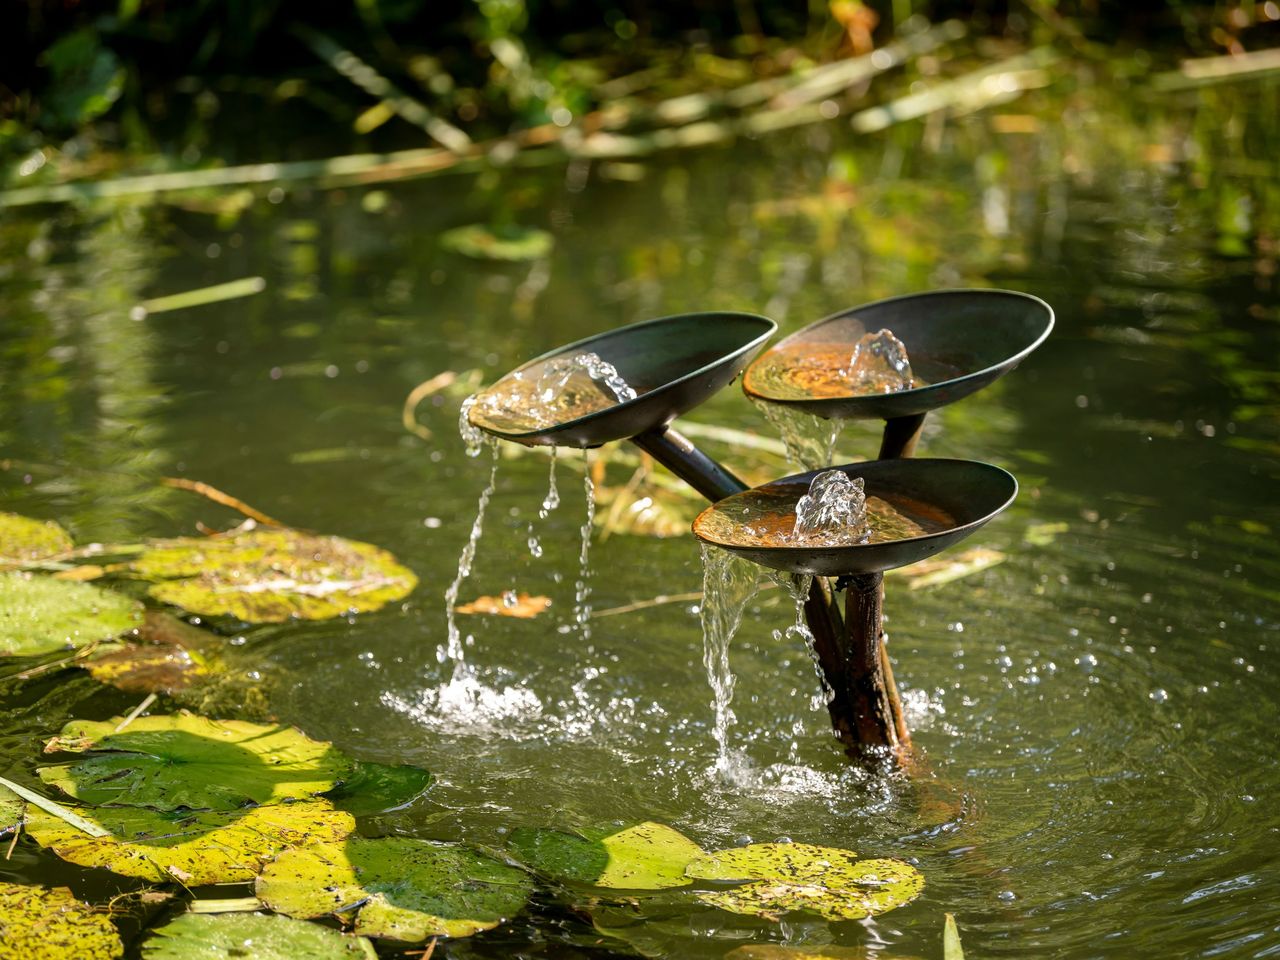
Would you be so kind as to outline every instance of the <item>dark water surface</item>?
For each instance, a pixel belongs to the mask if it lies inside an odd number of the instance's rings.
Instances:
[[[299,189],[252,198],[242,212],[209,212],[213,198],[6,213],[0,242],[0,509],[63,520],[79,540],[126,540],[231,522],[226,510],[155,483],[164,474],[203,479],[296,526],[372,541],[393,550],[423,581],[403,605],[351,620],[242,630],[245,668],[262,672],[279,716],[363,759],[424,764],[439,776],[427,798],[368,829],[499,845],[512,827],[660,820],[711,846],[788,837],[915,861],[928,881],[920,899],[873,922],[769,924],[711,910],[641,930],[644,948],[671,957],[721,957],[738,942],[864,945],[883,957],[938,957],[943,912],[956,913],[972,957],[1280,957],[1280,670],[1280,406],[1278,87],[1238,87],[1133,101],[1082,72],[1002,111],[854,136],[842,122],[625,168],[582,165],[329,192]],[[442,700],[445,593],[488,467],[463,455],[453,395],[419,407],[430,442],[404,431],[400,406],[414,385],[443,370],[483,369],[488,380],[554,345],[633,320],[698,309],[764,312],[790,331],[832,311],[882,296],[948,286],[1002,286],[1041,295],[1058,311],[1055,335],[1005,381],[929,419],[921,454],[992,460],[1020,477],[1020,501],[971,542],[1007,553],[1005,563],[935,589],[888,582],[891,647],[928,771],[913,783],[848,768],[810,700],[817,686],[806,652],[770,639],[792,616],[778,590],[761,593],[730,653],[738,681],[733,742],[755,766],[746,784],[719,784],[696,606],[688,601],[594,619],[588,643],[570,627],[582,515],[581,454],[561,454],[561,507],[537,522],[548,466],[541,454],[505,458],[466,598],[513,587],[554,599],[537,620],[460,617],[479,699]],[[44,738],[70,717],[105,718],[138,700],[65,674],[1,689],[0,771],[30,771]],[[695,541],[616,535],[593,544],[593,603],[598,610],[701,587]],[[506,928],[449,946],[446,957],[605,956],[628,949],[544,903]],[[554,254],[534,264],[487,264],[442,250],[437,235],[453,225],[507,219],[552,231]],[[257,274],[267,289],[247,299],[131,319],[139,300]],[[116,888],[22,842],[0,876],[71,884],[94,897]],[[689,419],[769,432],[734,385]],[[763,478],[793,472],[778,457],[707,440],[708,451]],[[875,454],[876,430],[852,425],[839,440],[843,460]],[[531,520],[546,552],[535,561],[524,546]]]

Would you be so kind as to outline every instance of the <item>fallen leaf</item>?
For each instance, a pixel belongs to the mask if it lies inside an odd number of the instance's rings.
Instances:
[[[515,593],[508,590],[501,597],[481,596],[470,602],[456,607],[456,613],[496,615],[526,619],[535,617],[547,609],[552,601],[546,596],[532,596],[526,593]]]

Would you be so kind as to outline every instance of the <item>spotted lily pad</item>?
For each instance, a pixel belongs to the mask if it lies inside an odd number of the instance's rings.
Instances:
[[[0,569],[11,566],[18,566],[60,555],[72,549],[74,545],[70,535],[59,525],[51,521],[40,521],[10,513],[0,512]]]
[[[45,812],[28,807],[25,828],[30,836],[63,859],[87,867],[101,867],[123,875],[154,881],[180,881],[187,886],[251,881],[266,863],[287,849],[305,843],[337,843],[354,830],[354,817],[319,800],[234,810],[179,814],[135,808],[77,808],[76,813],[110,832],[109,837],[95,838]]]
[[[370,940],[345,934],[322,926],[286,917],[249,913],[206,915],[189,913],[154,931],[142,947],[142,960],[232,960],[251,957],[259,960],[377,960]]]
[[[147,579],[161,580],[148,590],[155,599],[207,616],[227,615],[252,623],[282,622],[291,619],[325,619],[362,611],[371,611],[404,597],[416,586],[417,577],[389,553],[373,545],[331,536],[319,536],[288,529],[256,529],[230,535],[204,538],[181,538],[157,542],[128,564],[132,573]]]
[[[353,762],[330,744],[312,740],[291,726],[228,720],[216,721],[185,712],[136,718],[122,732],[114,732],[120,718],[104,722],[71,721],[45,745],[46,751],[95,752],[81,761],[39,768],[41,780],[88,804],[142,806],[160,810],[195,809],[234,810],[250,803],[263,804],[311,797],[332,789],[353,770]]]
[[[257,895],[274,911],[302,919],[336,915],[354,924],[355,933],[418,943],[432,936],[463,937],[497,926],[521,911],[533,886],[527,874],[461,846],[403,838],[365,839],[353,838],[344,843],[318,843],[286,851],[263,871],[257,882]]]
[[[142,606],[133,600],[88,584],[11,572],[0,574],[0,655],[30,656],[77,648],[93,642],[114,638],[136,627],[141,622]]]
[[[690,881],[684,873],[690,862],[706,854],[699,846],[672,828],[658,823],[646,822],[618,831],[585,831],[581,834],[545,829],[516,829],[511,835],[509,844],[518,857],[529,866],[556,879],[615,889],[638,890],[657,890],[688,885]]]
[[[881,914],[914,900],[923,887],[924,878],[913,866],[896,859],[859,860],[852,851],[800,843],[760,843],[704,855],[690,862],[685,874],[697,880],[748,882],[728,890],[698,892],[701,901],[737,913],[751,914],[775,920],[792,911],[812,912],[829,920],[859,919]]]
[[[7,960],[54,960],[58,958],[74,958],[78,960],[112,960],[122,955],[123,947],[118,934],[105,911],[98,911],[76,898],[68,889],[21,885],[0,881],[0,955]]]
[[[210,680],[226,670],[220,655],[226,641],[211,632],[193,627],[160,610],[147,610],[135,642],[107,644],[79,664],[96,679],[126,692],[175,694]]]

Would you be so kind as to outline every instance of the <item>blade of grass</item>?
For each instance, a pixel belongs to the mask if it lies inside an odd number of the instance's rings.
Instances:
[[[945,925],[943,943],[944,956],[942,960],[965,960],[956,923],[953,915],[948,913],[945,917]]]
[[[131,310],[131,318],[139,320],[153,314],[251,296],[263,291],[267,285],[265,279],[259,276],[255,276],[143,301]]]
[[[93,837],[105,837],[111,835],[108,831],[77,815],[68,809],[47,798],[0,776],[0,786],[4,786],[21,798]]]

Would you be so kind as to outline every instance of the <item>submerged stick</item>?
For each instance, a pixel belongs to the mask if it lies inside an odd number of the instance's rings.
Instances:
[[[230,507],[250,519],[269,526],[282,527],[286,525],[253,508],[242,501],[206,483],[182,478],[162,477],[159,482],[166,487],[185,490],[196,493],[224,506]]]
[[[444,371],[419,384],[407,396],[402,409],[402,423],[406,430],[423,439],[430,439],[433,433],[416,419],[416,409],[423,399],[453,384],[457,379],[457,374],[453,371]]]

